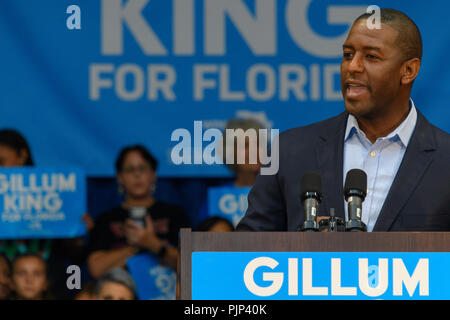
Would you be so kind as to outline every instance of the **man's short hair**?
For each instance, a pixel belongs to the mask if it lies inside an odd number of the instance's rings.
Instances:
[[[380,9],[381,23],[388,25],[397,30],[398,32],[396,43],[402,52],[405,60],[409,60],[415,58],[422,59],[423,47],[421,34],[419,29],[412,19],[402,12],[394,9],[386,8]],[[355,20],[355,22],[364,19],[368,19],[373,13],[364,13]]]

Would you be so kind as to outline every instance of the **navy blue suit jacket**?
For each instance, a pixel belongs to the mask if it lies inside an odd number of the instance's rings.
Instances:
[[[345,219],[343,188],[343,160],[344,138],[348,115],[345,111],[336,117],[304,127],[294,128],[279,134],[279,172],[274,175],[258,175],[248,198],[248,210],[237,227],[237,231],[294,231],[304,222],[304,211],[300,198],[300,181],[306,171],[316,171],[321,175],[323,187],[323,200],[319,208],[319,215],[328,216],[330,208],[335,208],[336,216]],[[417,123],[406,150],[401,164],[389,191],[375,225],[373,231],[450,231],[450,135],[429,123],[419,111]]]

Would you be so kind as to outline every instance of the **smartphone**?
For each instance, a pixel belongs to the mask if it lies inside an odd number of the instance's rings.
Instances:
[[[144,207],[132,207],[128,209],[129,213],[129,218],[138,224],[143,227],[145,227],[145,218],[147,211],[148,210]]]

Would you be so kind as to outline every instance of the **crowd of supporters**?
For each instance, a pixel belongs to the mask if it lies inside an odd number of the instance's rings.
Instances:
[[[176,272],[177,267],[179,232],[180,228],[189,227],[199,231],[227,232],[234,231],[234,225],[226,219],[207,214],[207,200],[198,214],[200,222],[193,225],[182,207],[159,200],[154,196],[157,180],[158,161],[143,145],[130,145],[121,150],[115,162],[116,177],[122,202],[94,218],[89,213],[85,213],[82,219],[86,226],[87,233],[84,237],[60,239],[0,239],[0,299],[31,299],[35,300],[54,299],[77,299],[84,300],[99,299],[126,300],[139,298],[136,288],[136,281],[127,268],[127,259],[138,254],[147,253],[157,257],[160,264]],[[3,129],[0,133],[0,167],[36,166],[30,148],[26,140],[17,130]],[[226,185],[241,186],[252,186],[261,165],[244,163],[230,167],[234,175],[234,180]],[[81,266],[83,273],[80,287],[76,289],[68,288],[66,269],[68,265]],[[252,120],[231,120],[226,128],[258,129],[263,127]],[[137,208],[144,212],[141,222],[130,218],[130,213]]]

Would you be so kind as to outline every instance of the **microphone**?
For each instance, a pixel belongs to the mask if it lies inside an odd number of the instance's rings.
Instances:
[[[303,204],[305,213],[305,219],[303,224],[300,230],[303,231],[312,232],[319,231],[319,227],[317,221],[318,207],[322,199],[322,184],[321,177],[316,173],[312,172],[308,172],[303,175],[301,182],[301,200]]]
[[[345,183],[344,190],[345,201],[346,200],[348,204],[348,217],[349,219],[346,224],[346,231],[352,231],[350,232],[361,231],[367,231],[367,226],[361,221],[362,215],[362,203],[365,199],[367,187],[367,176],[365,172],[359,169],[353,169],[347,172]]]

